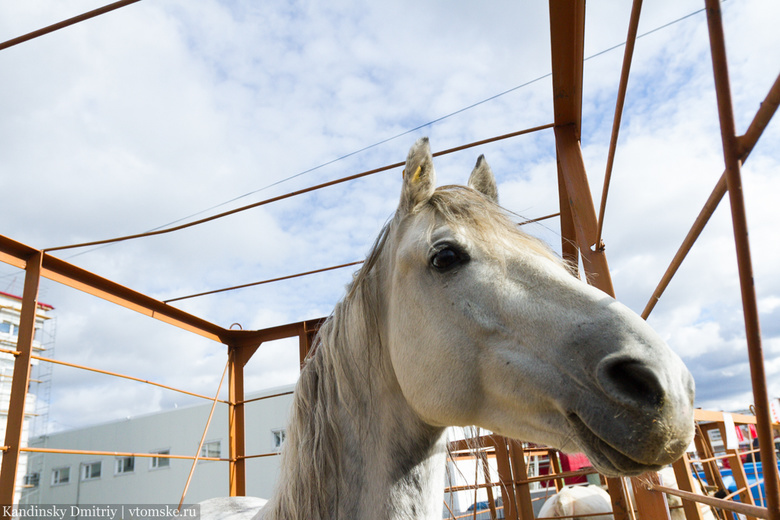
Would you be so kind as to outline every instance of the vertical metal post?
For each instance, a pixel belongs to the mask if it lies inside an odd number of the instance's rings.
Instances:
[[[505,519],[510,520],[520,520],[518,513],[518,507],[515,490],[515,480],[510,461],[510,453],[507,447],[507,439],[500,436],[493,436],[492,441],[495,447],[497,468],[500,482],[503,500],[504,514]]]
[[[695,492],[694,485],[693,471],[688,454],[684,453],[682,457],[672,464],[678,489],[692,493]],[[682,500],[684,515],[686,520],[703,520],[702,511],[698,503],[687,500]],[[666,486],[669,486],[669,483],[661,483]]]
[[[18,354],[15,360],[8,415],[6,427],[5,444],[7,448],[2,457],[2,466],[0,470],[0,504],[9,505],[14,504],[14,491],[16,483],[16,476],[20,455],[25,406],[30,376],[30,365],[34,335],[38,293],[43,256],[43,252],[36,252],[27,260],[17,347]]]
[[[641,479],[634,477],[632,480],[638,515],[636,516],[641,520],[669,520],[670,514],[667,501],[662,493],[648,489]],[[655,484],[660,484],[659,474],[651,472],[643,475],[642,479],[646,479]]]
[[[519,517],[524,520],[533,520],[534,515],[529,483],[525,482],[528,478],[527,466],[525,462],[523,447],[521,441],[512,440],[508,440],[510,457],[512,465],[513,478],[515,483],[515,488]]]
[[[228,346],[229,400],[229,491],[229,496],[246,496],[245,444],[244,389],[244,376],[243,372],[245,364],[242,347],[231,345]]]
[[[705,0],[718,108],[728,189],[737,256],[749,361],[751,373],[760,452],[764,470],[764,477],[767,500],[767,519],[780,520],[780,485],[777,469],[777,460],[774,448],[763,354],[755,288],[753,277],[744,198],[741,180],[740,144],[736,132],[731,96],[724,34],[719,0]]]

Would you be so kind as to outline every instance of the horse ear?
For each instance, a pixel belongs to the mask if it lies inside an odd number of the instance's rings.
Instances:
[[[468,182],[468,186],[484,195],[493,202],[498,203],[498,193],[495,178],[490,167],[485,159],[484,155],[480,155],[473,170],[470,175]]]
[[[409,212],[420,204],[428,201],[434,192],[435,186],[435,172],[428,137],[423,137],[416,141],[409,151],[403,175],[403,185],[399,209]]]

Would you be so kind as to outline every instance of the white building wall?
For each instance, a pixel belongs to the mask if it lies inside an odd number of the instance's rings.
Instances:
[[[135,457],[133,472],[122,474],[115,473],[116,457],[48,453],[43,456],[43,464],[38,488],[28,492],[21,503],[54,504],[178,504],[192,464],[192,460],[172,459],[167,467],[153,468],[151,458]],[[195,455],[211,408],[211,403],[199,405],[43,436],[32,440],[31,444],[37,447],[79,450],[142,453],[168,449],[172,455]],[[273,431],[286,426],[293,395],[284,395],[246,404],[246,455],[275,452]],[[186,496],[185,503],[195,503],[209,498],[229,495],[228,462],[199,461]],[[279,455],[247,460],[247,496],[270,497],[278,473]],[[219,441],[222,459],[228,457],[228,405],[218,403],[205,442]],[[99,478],[84,480],[81,474],[84,465],[101,461],[101,473]],[[70,477],[68,483],[52,484],[52,474],[56,469],[69,467]],[[289,386],[255,394],[251,398],[292,391],[293,387]]]

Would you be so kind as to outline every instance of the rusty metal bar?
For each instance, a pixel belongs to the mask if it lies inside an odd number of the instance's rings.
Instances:
[[[128,375],[95,368],[77,364],[35,355],[30,358],[42,361],[69,367],[90,371],[107,375],[139,382],[151,385],[192,396],[208,400],[214,399],[208,396],[184,390]],[[0,349],[1,352],[13,353],[13,351],[4,349]],[[223,400],[218,401],[227,405],[230,402]]]
[[[714,189],[674,257],[642,313],[642,318],[647,319],[701,233],[727,191],[726,174],[724,171]],[[740,159],[743,165],[780,104],[780,74],[770,90],[765,99],[761,104],[746,133],[738,139]]]
[[[183,459],[190,460],[195,457],[187,455],[177,455],[154,453],[121,452],[115,451],[85,450],[48,448],[24,447],[21,451],[35,453],[50,453],[76,455],[110,456],[121,457],[157,458],[178,459]],[[211,461],[217,461],[228,462],[230,459],[211,457],[200,457],[200,460]]]
[[[634,0],[632,6],[629,22],[629,26],[620,78],[609,148],[600,204],[597,233],[597,243],[601,242],[607,200],[621,122],[630,70],[635,44],[637,37],[638,27],[642,4],[642,0]]]
[[[6,423],[5,444],[8,448],[3,454],[0,470],[0,504],[14,504],[14,495],[18,465],[21,448],[24,413],[28,389],[31,367],[32,346],[34,337],[36,314],[38,306],[37,301],[40,281],[43,253],[36,252],[26,259],[26,269],[17,346],[19,353],[15,358],[8,413]]]
[[[510,461],[509,451],[506,444],[506,439],[493,437],[492,442],[495,447],[497,467],[505,511],[505,518],[509,520],[521,520],[518,513],[515,490],[514,478]]]
[[[673,463],[673,469],[678,489],[692,493],[694,492],[694,480],[692,474],[693,472],[688,454],[684,453],[682,457]],[[683,501],[683,509],[686,520],[703,520],[702,513],[697,502]]]
[[[295,392],[291,391],[287,391],[289,392],[284,392],[266,396],[260,397],[255,398],[242,401],[241,404],[245,404],[253,402],[272,398],[277,397],[288,395],[291,395]]]
[[[555,127],[570,125],[575,126],[575,137],[579,141],[582,115],[582,89],[585,21],[585,0],[549,0],[550,23],[554,113]]]
[[[167,304],[176,301],[224,292],[261,285],[320,273],[357,265],[364,263],[362,260],[309,271],[265,280],[214,290],[199,293],[165,300],[162,302]]]
[[[246,455],[242,457],[240,458],[244,460],[255,458],[261,458],[268,457],[277,456],[281,455],[281,452],[272,452],[268,453],[251,455]]]
[[[667,502],[663,494],[654,492],[650,489],[639,484],[649,481],[660,485],[659,475],[653,471],[642,475],[643,481],[636,477],[631,479],[634,485],[634,495],[636,500],[637,512],[637,517],[641,520],[670,520],[670,514]]]
[[[0,51],[33,39],[89,19],[140,1],[141,0],[122,0],[105,6],[71,18],[46,27],[9,40],[0,44]]]
[[[753,275],[744,197],[742,189],[740,166],[740,148],[735,125],[731,96],[725,42],[719,0],[705,0],[718,108],[728,189],[737,256],[748,350],[760,451],[765,470],[764,474],[768,517],[772,520],[780,520],[780,483],[778,479],[776,454],[774,448],[770,413],[757,304]]]
[[[558,213],[555,213],[532,219],[529,219],[522,222],[518,223],[518,226],[521,226],[534,223],[540,222],[549,219],[562,216],[560,212],[556,212]]]
[[[229,366],[229,362],[227,362],[224,369],[214,398],[212,404],[208,418],[194,458],[192,464],[189,474],[184,487],[178,507],[180,510],[184,501],[198,461],[202,458],[200,454],[213,417],[217,402],[219,401],[218,397],[222,387],[223,382]]]
[[[743,161],[758,140],[780,104],[780,73],[772,86],[767,96],[760,106],[759,110],[745,133],[738,139],[739,153]]]
[[[170,233],[198,225],[261,206],[342,183],[403,166],[405,162],[400,162],[334,180],[267,199],[237,208],[188,223],[164,229],[102,240],[62,246],[52,247],[44,250],[48,252],[107,244]],[[441,151],[431,154],[435,157],[452,153],[474,147],[542,130],[552,128],[553,124],[547,124],[518,131],[478,141]]]
[[[219,342],[225,343],[224,338],[230,336],[230,331],[221,327],[171,306],[86,270],[44,253],[43,257],[41,275],[46,278],[55,281],[129,309]],[[0,234],[0,261],[22,268],[26,265],[26,259],[35,254],[38,250],[15,241]]]
[[[229,496],[246,496],[245,433],[244,398],[244,366],[246,362],[243,347],[228,345],[229,397],[230,404],[229,411],[229,455],[230,459],[229,476]]]
[[[645,485],[656,491],[676,496],[682,499],[705,504],[715,508],[722,509],[757,518],[766,519],[771,519],[766,508],[747,504],[740,503],[688,492],[656,484],[644,482]]]
[[[528,479],[528,472],[524,457],[523,447],[521,442],[516,440],[507,439],[509,447],[509,451],[515,489],[517,499],[518,513],[522,519],[532,519],[534,516],[529,484],[524,482],[520,482],[520,476],[524,479]]]

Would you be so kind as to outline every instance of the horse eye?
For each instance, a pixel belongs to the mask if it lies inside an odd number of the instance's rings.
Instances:
[[[463,263],[468,259],[465,254],[457,250],[450,247],[446,247],[436,252],[431,259],[431,265],[436,269],[440,271],[445,271]]]

